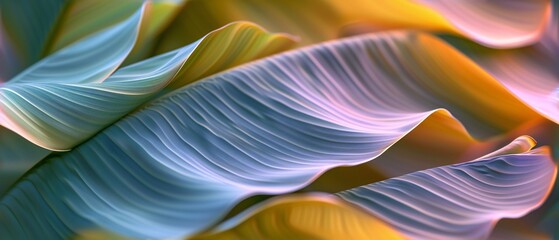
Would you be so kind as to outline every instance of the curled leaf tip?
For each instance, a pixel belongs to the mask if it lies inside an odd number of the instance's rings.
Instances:
[[[514,154],[518,154],[527,152],[531,150],[537,143],[535,139],[530,136],[525,135],[517,138],[510,143],[503,147],[493,152],[483,156],[478,159],[482,159],[494,157],[499,155]]]
[[[345,191],[337,194],[342,198],[359,206],[386,221],[409,237],[416,239],[483,239],[488,236],[496,222],[502,218],[517,218],[525,215],[542,204],[549,194],[556,177],[556,167],[548,154],[537,149],[520,154],[497,155],[474,161],[430,169],[409,174]],[[528,138],[520,137],[521,141],[530,144]]]

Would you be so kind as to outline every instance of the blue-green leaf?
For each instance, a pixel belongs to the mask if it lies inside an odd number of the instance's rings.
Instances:
[[[262,239],[287,239],[293,236],[316,236],[320,238],[338,239],[342,236],[358,236],[354,239],[388,239],[373,221],[383,220],[409,239],[485,239],[488,235],[496,222],[503,218],[517,218],[538,207],[548,195],[556,173],[556,168],[546,148],[529,151],[535,144],[530,138],[523,136],[501,149],[477,160],[425,170],[340,192],[335,195],[353,204],[361,215],[355,214],[351,208],[344,211],[346,215],[332,214],[325,219],[323,214],[329,213],[324,208],[319,211],[317,201],[312,205],[305,200],[311,199],[336,202],[341,199],[330,199],[331,195],[320,194],[298,195],[272,198],[248,209],[193,239],[243,239],[255,237]],[[303,220],[308,223],[298,223]]]
[[[68,72],[56,71],[58,65],[68,63],[68,56],[63,56],[68,52],[75,53],[75,57],[79,58],[88,52],[80,53],[80,47],[105,43],[110,45],[111,40],[129,36],[127,32],[116,31],[114,36],[98,43],[87,39],[65,49],[33,67],[15,80],[0,87],[0,124],[42,147],[53,150],[66,150],[87,139],[104,127],[110,124],[161,91],[165,87],[172,89],[233,66],[284,50],[293,45],[293,40],[287,35],[269,33],[251,23],[240,22],[231,24],[213,32],[196,42],[171,52],[120,69],[106,79],[104,77],[112,67],[116,67],[125,57],[131,46],[125,45],[127,49],[117,58],[109,58],[105,63],[114,63],[106,68],[98,67],[104,62],[96,62],[97,59],[89,59],[92,63],[84,62],[80,71],[70,66]],[[104,33],[108,33],[123,26],[129,26],[136,30],[138,14],[123,25],[98,35],[105,38]],[[12,145],[9,138],[0,138],[0,148]],[[26,163],[34,163],[41,160],[30,157]],[[7,180],[0,184],[0,191],[6,187],[5,182],[11,182]],[[6,162],[15,160],[10,158],[0,160]],[[11,176],[19,176],[15,172]],[[94,41],[98,36],[92,36]]]
[[[41,60],[13,78],[9,80],[8,87],[13,84],[32,83],[74,83],[101,82],[109,76],[124,60],[132,49],[137,38],[144,9],[143,6],[128,19],[119,24],[98,33],[94,34],[63,49]]]
[[[362,207],[370,213],[384,220],[412,239],[483,239],[487,238],[496,222],[502,218],[518,218],[540,206],[548,195],[555,180],[556,168],[547,150],[537,149],[523,154],[499,155],[468,162],[426,170],[345,191],[337,194],[345,200]]]
[[[432,114],[443,114],[446,120],[455,121],[442,107],[449,109],[476,133],[486,129],[495,129],[504,118],[510,127],[530,117],[530,111],[496,85],[483,89],[484,76],[475,68],[433,65],[442,72],[425,67],[440,61],[439,56],[423,49],[429,46],[443,49],[445,45],[440,41],[426,35],[411,33],[392,33],[375,36],[365,36],[326,44],[269,58],[210,78],[183,88],[152,103],[114,124],[70,152],[50,157],[13,187],[1,200],[0,233],[7,237],[67,237],[78,231],[99,227],[132,237],[171,237],[195,233],[216,222],[239,201],[253,194],[279,194],[299,189],[330,168],[363,163],[375,158]],[[94,111],[96,107],[111,108],[113,113],[133,104],[133,96],[138,98],[160,84],[156,78],[177,72],[194,47],[202,44],[203,40],[194,44],[119,71],[101,84],[59,87],[50,83],[35,89],[51,89],[84,98],[88,96],[98,102],[78,117],[80,125],[97,123],[104,115]],[[516,107],[512,109],[481,103],[493,99],[464,89],[493,90],[495,94],[502,94],[501,103]],[[453,76],[455,68],[467,72],[476,83],[464,85],[462,76]],[[466,108],[462,102],[472,104],[476,108]],[[22,231],[23,226],[32,230]],[[430,85],[442,82],[446,85]],[[130,104],[118,105],[114,102]]]

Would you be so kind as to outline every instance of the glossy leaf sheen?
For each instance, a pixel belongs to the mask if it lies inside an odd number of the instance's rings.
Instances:
[[[102,77],[118,66],[132,47],[133,41],[129,44],[115,43],[127,46],[127,51],[117,56],[110,55],[109,60],[98,62],[102,64],[108,64],[105,68],[92,64],[84,64],[78,69],[69,67],[65,73],[58,70],[61,64],[67,64],[69,56],[64,56],[68,53],[82,61],[97,62],[87,57],[96,57],[97,53],[91,56],[84,57],[84,53],[78,50],[98,41],[88,42],[99,37],[106,39],[116,39],[110,32],[125,38],[131,38],[126,32],[118,31],[119,26],[64,49],[39,63],[17,77],[11,82],[0,87],[0,124],[16,132],[37,145],[52,150],[66,150],[88,138],[101,129],[127,113],[176,80],[171,87],[179,87],[202,77],[254,59],[281,51],[290,47],[293,42],[288,36],[271,34],[250,23],[242,22],[229,25],[213,32],[196,42],[171,52],[120,69],[106,79]],[[137,27],[137,14],[132,20],[124,23],[123,27]],[[247,49],[250,45],[250,50],[238,52]],[[109,52],[115,49],[104,49]]]
[[[530,1],[516,0],[493,0],[489,1],[481,0],[458,0],[454,1],[434,0],[416,0],[419,2],[433,8],[467,36],[476,41],[487,46],[497,48],[510,48],[527,46],[536,42],[540,39],[548,19],[551,7],[551,0],[534,0]]]
[[[484,47],[463,40],[452,38],[447,38],[447,41],[463,52],[485,70],[501,83],[521,100],[537,111],[543,116],[559,124],[559,71],[555,64],[559,61],[559,2],[555,1],[553,14],[540,42],[528,47],[515,49],[508,49],[498,50]]]
[[[137,38],[144,9],[143,7],[129,18],[119,24],[75,43],[43,59],[30,67],[10,80],[7,86],[18,83],[75,83],[98,82],[102,81],[117,68],[126,57],[131,50]]]
[[[307,45],[350,35],[398,29],[410,29],[434,32],[442,32],[462,35],[476,42],[489,46],[499,48],[527,46],[539,40],[549,12],[550,0],[517,1],[497,0],[486,1],[480,0],[458,0],[454,1],[422,0],[352,0],[351,5],[342,0],[269,0],[265,1],[255,0],[189,0],[168,29],[164,32],[158,48],[159,52],[168,51],[198,38],[215,28],[233,21],[241,20],[254,22],[272,31],[286,32],[299,36],[302,44]],[[183,31],[186,27],[190,31]]]
[[[12,77],[23,69],[62,48],[113,26],[126,19],[139,9],[144,1],[140,0],[115,1],[105,0],[90,1],[86,0],[57,0],[49,1],[25,0],[21,1],[5,0],[0,2],[0,8],[1,16],[0,23],[6,31],[7,38],[12,42],[11,46],[1,46],[9,48],[9,51],[15,53],[9,58],[10,62],[9,68],[1,70],[3,77],[8,78]],[[145,5],[153,5],[148,0]]]
[[[477,94],[447,95],[450,88],[433,89],[428,82],[439,81],[434,76],[447,80],[450,75],[434,75],[431,70],[415,67],[420,63],[437,57],[419,53],[416,44],[443,44],[424,35],[395,33],[378,36],[365,36],[327,44],[274,57],[221,74],[181,89],[114,124],[71,152],[50,158],[16,185],[2,200],[0,233],[10,236],[40,236],[63,237],[98,226],[132,237],[167,237],[193,233],[207,227],[216,221],[241,199],[257,193],[278,194],[299,189],[328,169],[338,166],[360,164],[376,157],[434,112],[449,114],[437,108],[447,107],[465,119],[467,124],[491,127],[490,122],[506,119],[509,123],[515,119],[514,112],[501,111],[498,106],[465,110],[462,106],[444,103],[483,102],[486,98]],[[161,61],[177,68],[177,59],[196,45],[192,45],[117,72],[98,86],[124,87],[119,83],[131,83],[130,76],[152,76],[160,71]],[[487,119],[489,123],[472,119],[473,110],[490,111],[496,119]],[[504,95],[502,101],[510,106],[518,104]],[[23,226],[33,226],[33,231],[21,231]],[[402,74],[395,70],[401,68],[412,73]],[[475,69],[466,69],[470,75]],[[153,79],[139,79],[148,82]]]
[[[210,33],[199,41],[176,50],[133,65],[121,68],[106,79],[105,74],[118,66],[130,50],[134,37],[127,35],[136,32],[140,11],[135,16],[122,24],[92,37],[93,40],[106,39],[105,44],[119,45],[125,49],[105,62],[109,65],[97,66],[97,54],[89,55],[80,51],[80,47],[86,46],[97,48],[100,43],[86,39],[47,58],[13,81],[0,87],[0,122],[5,128],[1,130],[0,145],[0,193],[4,192],[9,185],[49,152],[21,139],[8,131],[11,130],[42,147],[54,150],[66,150],[87,139],[103,128],[134,109],[164,89],[168,91],[225,69],[290,48],[295,42],[287,35],[269,33],[253,24],[244,22],[234,23]],[[73,65],[72,58],[85,62],[82,69],[68,67],[66,72],[57,69],[66,64]],[[128,43],[118,42],[121,38],[130,39]],[[129,31],[115,31],[127,26]],[[13,168],[7,165],[19,166]]]
[[[517,218],[539,206],[548,195],[556,174],[556,168],[546,148],[528,152],[535,144],[531,138],[520,137],[509,145],[480,159],[468,162],[429,169],[344,191],[336,194],[358,208],[347,207],[338,213],[336,209],[347,205],[328,195],[296,195],[273,198],[251,208],[219,225],[215,228],[193,239],[262,239],[266,238],[291,239],[304,235],[300,238],[335,239],[345,238],[354,239],[387,239],[394,236],[389,234],[391,229],[382,229],[382,223],[379,219],[384,220],[410,239],[485,239],[496,222],[502,218]],[[331,206],[325,206],[327,200]]]
[[[342,192],[337,195],[348,201],[364,208],[374,215],[384,220],[409,237],[416,239],[484,239],[489,235],[496,221],[502,218],[516,218],[522,216],[540,205],[548,194],[556,175],[556,168],[546,151],[535,150],[526,154],[495,156],[474,161],[426,170],[410,174]]]

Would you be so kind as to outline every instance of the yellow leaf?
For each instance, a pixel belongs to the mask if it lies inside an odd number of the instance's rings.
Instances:
[[[215,239],[264,239],[273,240],[288,239],[292,240],[303,239],[330,239],[334,240],[343,239],[378,239],[387,240],[404,238],[387,224],[362,210],[348,204],[335,197],[321,194],[307,194],[287,196],[272,199],[259,206],[247,216],[239,222],[234,227],[214,232],[207,232],[191,238],[192,240]]]

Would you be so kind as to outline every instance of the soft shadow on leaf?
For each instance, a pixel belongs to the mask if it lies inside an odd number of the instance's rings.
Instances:
[[[377,1],[355,0],[349,5],[346,1],[334,0],[319,1],[309,0],[272,0],[268,1],[250,0],[230,0],[226,1],[214,0],[189,0],[175,20],[165,32],[159,45],[158,52],[165,52],[201,37],[209,31],[230,22],[243,20],[254,22],[272,31],[286,32],[300,37],[302,46],[336,38],[340,36],[340,31],[345,25],[360,21],[366,21],[374,25],[377,30],[409,28],[436,31],[453,31],[452,27],[440,16],[435,12],[428,8],[406,0]],[[188,27],[188,31],[183,30]]]
[[[32,143],[15,133],[5,128],[0,128],[0,141],[2,144],[0,154],[0,194],[4,193],[8,188],[10,186],[29,169],[39,161],[36,160],[44,158],[51,152]]]
[[[342,192],[338,194],[341,198],[366,209],[371,213],[386,221],[403,233],[412,238],[431,239],[482,239],[488,236],[497,220],[504,218],[517,218],[522,216],[541,205],[549,193],[556,176],[556,168],[546,149],[539,149],[523,154],[517,154],[497,156],[454,165],[436,168],[410,174]]]
[[[66,0],[64,8],[57,18],[56,24],[49,34],[49,40],[38,44],[44,44],[45,48],[42,53],[43,57],[49,55],[91,35],[113,26],[125,20],[136,12],[146,1],[138,0],[117,1],[107,0],[97,0],[93,1],[87,0]],[[149,0],[145,5],[153,5]],[[36,18],[31,15],[30,18]],[[27,28],[22,30],[28,31]],[[24,6],[25,4],[18,4]],[[27,20],[32,21],[33,19]]]
[[[337,168],[330,170],[322,175],[301,191],[319,191],[332,193],[402,175],[413,172],[470,160],[470,151],[482,144],[486,144],[488,140],[480,142],[471,137],[461,124],[448,114],[438,112],[431,115],[397,143],[373,161],[354,166]],[[479,150],[483,153],[489,152],[487,147]]]
[[[39,60],[91,35],[102,31],[123,21],[135,12],[144,2],[147,7],[141,33],[132,52],[126,62],[131,63],[149,56],[152,50],[155,41],[160,33],[164,30],[177,14],[185,1],[153,1],[131,0],[122,1],[104,0],[82,0],[44,1],[30,0],[14,1],[8,0],[1,3],[0,12],[1,19],[0,23],[6,31],[6,39],[14,43],[10,50],[15,53],[8,59],[15,63],[11,63],[13,68],[5,69],[1,72],[9,71],[11,73],[2,73],[3,77],[8,78]]]
[[[13,49],[10,50],[15,52],[18,57],[9,60],[15,61],[19,60],[18,69],[2,69],[2,71],[9,71],[12,73],[2,77],[10,78],[20,70],[39,60],[43,56],[49,36],[55,27],[59,16],[63,13],[67,1],[63,0],[44,1],[40,0],[35,0],[22,3],[18,0],[7,0],[0,2],[0,23],[6,35],[1,37],[8,39],[12,44]]]
[[[65,83],[70,84],[74,83],[101,82],[117,69],[132,49],[137,39],[145,10],[146,6],[142,6],[135,9],[136,11],[123,21],[109,28],[104,29],[64,48],[49,56],[42,59],[9,80],[3,87],[18,83]]]
[[[559,36],[558,30],[559,20],[559,1],[553,1],[552,14],[549,18],[549,22],[540,41],[533,45],[522,48],[497,50],[481,46],[463,39],[449,36],[443,37],[446,41],[468,56],[503,85],[520,100],[551,121],[559,124],[559,90],[559,72],[556,64],[559,60],[558,56]],[[529,225],[537,231],[545,231],[557,237],[559,233],[554,233],[559,214],[551,209],[559,209],[559,192],[557,186],[538,214],[523,221],[525,226]],[[557,130],[542,135],[548,138],[557,136]],[[555,140],[554,153],[556,155],[557,140]],[[502,236],[505,231],[500,231]]]
[[[101,78],[110,70],[117,67],[127,54],[123,52],[110,61],[98,62],[79,51],[79,44],[91,45],[87,39],[61,51],[42,61],[17,77],[14,82],[9,82],[0,87],[0,124],[42,147],[53,150],[67,150],[85,140],[161,92],[166,86],[171,90],[189,83],[211,74],[290,48],[294,42],[288,35],[270,33],[251,23],[241,22],[231,24],[212,32],[196,42],[176,50],[120,69],[106,78]],[[60,65],[68,62],[67,52],[83,61],[93,64],[84,63],[83,69],[67,68],[67,72],[61,72]],[[130,31],[134,32],[140,15],[136,15],[121,26],[132,25]],[[127,38],[134,38],[119,30],[113,34]],[[113,35],[102,32],[100,37],[114,39]],[[102,63],[106,68],[90,68]],[[12,145],[7,143],[0,143],[0,148]],[[27,162],[36,162],[41,159],[32,158]],[[11,141],[7,138],[0,138],[0,141]],[[83,79],[73,75],[86,77],[95,76]],[[109,29],[107,33],[113,33],[113,29]],[[123,44],[119,40],[114,44]],[[2,161],[11,161],[11,159],[2,159]],[[132,45],[127,45],[128,52]]]
[[[559,61],[559,37],[559,1],[554,2],[553,14],[540,42],[528,47],[513,49],[504,49],[502,50],[487,48],[460,38],[448,36],[443,37],[446,41],[468,56],[516,96],[521,100],[544,116],[559,124],[559,71],[555,64]]]
[[[146,18],[145,23],[141,25],[140,33],[138,40],[131,52],[122,65],[128,65],[134,63],[152,56],[163,31],[169,26],[184,6],[184,5],[187,0],[152,0],[148,6],[144,18]]]
[[[337,217],[321,217],[310,210],[318,208],[296,203],[295,208],[281,202],[297,199],[297,195],[271,199],[259,204],[224,222],[213,229],[201,234],[200,239],[258,239],[295,238],[291,235],[306,233],[319,239],[337,239],[336,234],[359,234],[350,239],[386,239],[376,231],[369,232],[360,230],[375,228],[376,222],[371,223],[372,219],[381,219],[407,237],[414,239],[483,239],[488,236],[494,224],[502,218],[516,218],[522,216],[539,206],[548,195],[556,175],[556,169],[546,149],[529,150],[535,144],[530,137],[522,136],[503,148],[489,155],[489,157],[458,164],[444,166],[417,172],[341,192],[336,195],[358,207],[361,218],[356,223],[345,218],[350,214]],[[337,231],[329,233],[326,226]],[[300,215],[294,209],[306,213]],[[508,153],[503,156],[498,153]]]
[[[309,44],[360,33],[399,29],[412,29],[424,31],[460,34],[480,43],[495,47],[526,46],[538,40],[550,8],[550,0],[541,0],[525,2],[515,1],[513,5],[505,1],[485,3],[476,2],[480,7],[467,1],[458,1],[449,4],[455,9],[460,9],[460,13],[454,14],[442,1],[423,1],[397,0],[383,1],[355,0],[347,5],[347,1],[335,0],[314,1],[310,0],[271,0],[267,1],[251,0],[189,0],[175,20],[165,32],[159,45],[158,52],[165,52],[201,37],[209,31],[230,22],[242,20],[254,22],[272,31],[285,32],[300,36],[302,45]],[[190,30],[185,32],[185,27]]]
[[[517,136],[524,135],[533,136],[537,141],[537,146],[556,146],[559,142],[555,135],[559,130],[559,126],[543,117],[537,118],[503,134],[481,141],[472,138],[460,123],[448,115],[435,113],[430,116],[397,143],[373,161],[355,166],[333,168],[326,172],[308,186],[301,190],[302,192],[318,191],[331,193],[395,177],[414,172],[445,165],[449,165],[467,161],[481,157],[488,152],[499,150],[504,145],[514,140]],[[512,145],[511,150],[521,146]]]
[[[188,239],[197,240],[208,239],[294,239],[332,239],[376,239],[393,240],[405,238],[382,221],[330,195],[314,193],[308,194],[290,195],[271,199],[248,210],[246,214],[239,218],[240,223],[232,228],[219,231],[203,233]]]
[[[3,77],[9,78],[13,76],[24,68],[61,49],[86,37],[111,27],[125,20],[140,8],[143,1],[139,0],[119,1],[102,0],[102,1],[59,0],[49,1],[34,0],[14,1],[2,1],[0,8],[1,23],[7,34],[6,38],[12,42],[15,54],[9,60],[19,62],[16,69],[9,69],[10,73]]]
[[[86,230],[78,232],[76,235],[69,239],[74,240],[132,240],[132,238],[128,238],[105,230],[91,229],[93,230]]]
[[[450,48],[436,38],[416,33],[396,32],[348,39],[278,55],[219,74],[190,85],[159,99],[112,125],[72,151],[50,157],[19,181],[2,199],[0,219],[3,237],[67,237],[80,230],[102,227],[126,236],[161,238],[193,234],[214,224],[241,200],[256,194],[280,194],[297,190],[305,186],[326,170],[336,167],[362,164],[380,155],[432,114],[443,114],[450,118],[449,110],[473,133],[480,135],[488,129],[498,132],[513,128],[537,116],[471,63],[458,53],[430,54],[429,48]],[[119,71],[99,85],[118,86],[114,84],[127,81],[135,65]],[[156,58],[152,63],[180,56],[187,47]],[[22,223],[34,229],[22,231]],[[492,97],[484,96],[483,92],[493,92]],[[494,102],[494,96],[499,96],[501,101]],[[158,70],[159,64],[148,65]],[[151,72],[144,64],[142,71]],[[177,62],[168,60],[172,67]]]

